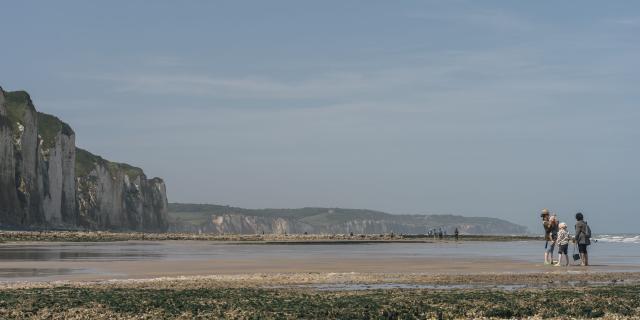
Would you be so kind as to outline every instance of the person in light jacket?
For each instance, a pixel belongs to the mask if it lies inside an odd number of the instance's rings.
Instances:
[[[554,266],[561,266],[564,257],[565,261],[564,267],[569,265],[568,248],[570,236],[567,230],[567,224],[562,221],[559,225],[559,230],[556,241],[558,245],[558,250],[559,256],[558,261]]]

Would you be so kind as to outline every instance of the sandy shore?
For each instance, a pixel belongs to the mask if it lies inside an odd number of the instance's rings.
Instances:
[[[345,273],[408,274],[412,273],[457,275],[462,274],[525,274],[529,273],[578,274],[620,271],[640,271],[639,266],[618,266],[614,268],[604,266],[557,268],[523,262],[504,260],[476,260],[458,259],[448,262],[421,258],[407,259],[380,264],[380,259],[348,259],[350,260],[281,258],[279,259],[263,259],[258,262],[254,260],[233,260],[217,261],[213,260],[195,261],[105,261],[101,262],[89,261],[23,261],[2,263],[2,269],[36,269],[41,268],[78,270],[78,273],[65,274],[49,277],[50,281],[61,280],[89,280],[134,279],[164,277],[249,274],[290,273],[296,274],[317,273]],[[9,278],[4,280],[14,281],[18,279]],[[83,273],[84,268],[92,273]]]

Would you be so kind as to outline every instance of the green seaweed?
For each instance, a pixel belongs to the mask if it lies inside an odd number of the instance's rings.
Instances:
[[[351,291],[319,291],[295,289],[233,288],[224,287],[169,289],[165,288],[65,287],[22,289],[0,289],[0,317],[10,319],[20,319],[33,317],[45,310],[51,314],[61,314],[67,310],[74,309],[74,316],[86,316],[99,309],[99,313],[113,317],[143,317],[166,318],[185,317],[192,318],[269,319],[316,319],[320,318],[343,319],[391,319],[508,318],[544,317],[589,318],[606,316],[635,318],[640,316],[640,285],[615,286],[536,290],[526,289],[514,291],[486,290],[436,290],[406,289]]]

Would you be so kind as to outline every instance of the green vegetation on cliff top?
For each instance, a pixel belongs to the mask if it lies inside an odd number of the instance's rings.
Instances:
[[[19,130],[18,123],[24,125],[26,112],[36,112],[31,99],[28,93],[24,91],[15,91],[11,92],[5,92],[7,115],[12,130],[17,137]],[[70,126],[54,116],[39,112],[37,112],[38,134],[43,141],[43,146],[48,149],[55,146],[55,138],[57,134],[61,133],[69,136],[75,134]]]
[[[37,132],[43,142],[43,148],[48,149],[54,147],[56,136],[61,133],[68,136],[73,135],[74,131],[69,125],[53,115],[37,112],[27,91],[12,91],[10,92],[4,92],[7,115],[6,119],[1,119],[8,121],[11,129],[17,137],[19,134],[19,124],[24,125],[27,112],[36,114],[38,127]],[[76,148],[76,176],[86,176],[99,164],[107,168],[112,175],[116,175],[118,171],[122,171],[132,180],[144,174],[142,169],[127,164],[121,163],[111,162],[80,148]]]
[[[55,146],[55,137],[60,133],[69,136],[74,135],[74,132],[69,125],[62,121],[58,118],[54,116],[44,113],[38,112],[38,133],[42,138],[44,147],[48,149]]]
[[[28,107],[33,109],[31,100],[27,92],[23,91],[14,91],[12,92],[5,92],[5,103],[7,111],[7,117],[9,121],[11,128],[15,135],[19,133],[18,123],[24,123],[25,113]]]
[[[111,162],[99,156],[95,155],[90,152],[80,148],[76,148],[76,177],[83,177],[89,175],[98,164],[108,169],[112,176],[116,176],[119,170],[121,171],[128,176],[132,181],[143,174],[143,169],[122,163]]]

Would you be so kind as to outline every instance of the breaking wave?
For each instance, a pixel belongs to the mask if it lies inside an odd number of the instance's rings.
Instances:
[[[636,243],[640,244],[640,235],[624,235],[620,234],[622,235],[599,235],[594,238],[598,241],[607,242],[628,243]]]

